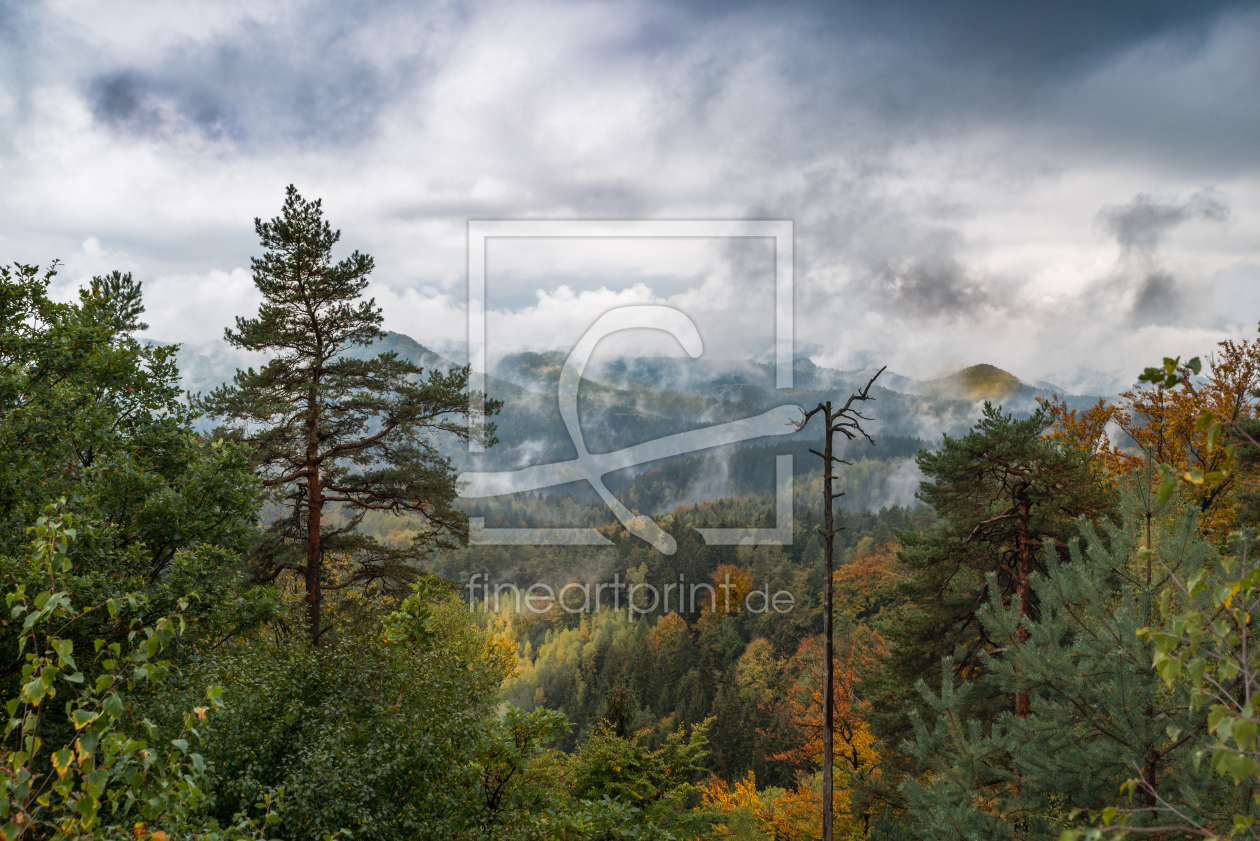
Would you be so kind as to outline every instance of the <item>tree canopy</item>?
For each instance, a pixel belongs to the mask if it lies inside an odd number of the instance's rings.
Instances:
[[[237,317],[236,328],[224,332],[229,345],[271,356],[262,368],[239,371],[232,382],[198,399],[199,407],[230,424],[235,439],[247,444],[269,500],[283,510],[252,554],[260,581],[273,580],[285,570],[302,575],[305,583],[308,635],[315,642],[328,630],[320,613],[323,592],[367,582],[392,585],[415,576],[414,562],[429,549],[466,538],[466,516],[451,506],[456,495],[454,470],[438,443],[468,440],[468,368],[423,373],[419,367],[389,351],[364,360],[347,353],[383,339],[382,312],[373,299],[362,300],[373,259],[357,251],[335,263],[331,252],[341,236],[324,219],[320,200],[306,201],[290,186],[280,215],[268,222],[254,221],[265,252],[252,260],[254,283],[265,299],[255,318]],[[367,511],[418,513],[425,523],[405,550],[390,548],[356,530]],[[338,581],[326,577],[325,555],[339,553],[353,559],[355,569]],[[343,524],[331,528],[324,523],[326,508],[342,505],[352,514]],[[485,424],[485,445],[493,443],[493,424]],[[486,415],[497,412],[498,403],[485,401]]]

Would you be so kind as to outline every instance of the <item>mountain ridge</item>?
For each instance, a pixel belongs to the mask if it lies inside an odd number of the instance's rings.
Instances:
[[[590,364],[577,398],[581,432],[589,453],[610,452],[676,434],[748,418],[789,404],[805,409],[846,395],[868,383],[874,369],[845,371],[821,367],[803,356],[794,362],[794,389],[777,390],[775,365],[754,361],[646,357],[618,358]],[[942,435],[961,436],[978,420],[984,399],[1000,403],[1005,411],[1024,417],[1037,409],[1036,397],[1050,397],[1052,390],[1026,383],[998,366],[981,363],[932,380],[919,381],[885,371],[870,391],[874,400],[863,409],[872,419],[866,429],[874,436],[939,442]],[[440,444],[459,470],[501,470],[573,459],[577,451],[559,411],[556,389],[566,354],[562,351],[512,353],[497,360],[486,374],[484,388],[489,397],[504,401],[503,410],[495,419],[499,444],[482,454],[471,454],[453,438]],[[239,355],[205,348],[181,347],[178,361],[189,391],[206,391],[231,378]],[[448,371],[459,364],[405,334],[390,332],[379,342],[349,351],[348,356],[364,358],[391,351],[427,370]],[[813,426],[799,431],[731,446],[796,448],[800,442],[821,437]],[[1063,397],[1071,408],[1089,408],[1098,397],[1070,395]],[[202,419],[198,426],[212,427],[210,419]]]

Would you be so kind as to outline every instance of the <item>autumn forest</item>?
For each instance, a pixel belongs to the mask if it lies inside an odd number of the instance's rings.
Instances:
[[[1260,610],[1260,574],[1251,549],[1260,519],[1260,340],[1224,341],[1191,360],[1154,358],[1132,388],[1106,400],[1038,392],[1024,399],[957,397],[966,424],[930,442],[877,423],[898,398],[876,377],[814,382],[802,403],[868,399],[834,457],[817,420],[792,444],[728,452],[723,482],[754,476],[739,493],[684,500],[674,494],[712,466],[698,457],[654,464],[613,484],[620,501],[677,541],[669,554],[629,531],[600,500],[578,490],[463,500],[456,479],[470,442],[493,449],[521,425],[523,388],[500,382],[478,395],[465,365],[421,364],[400,351],[367,287],[374,259],[342,247],[319,202],[290,187],[278,217],[256,221],[258,311],[240,313],[225,341],[261,360],[194,394],[184,389],[176,345],[144,341],[142,284],[121,271],[96,277],[68,303],[49,294],[58,264],[0,268],[0,557],[6,602],[0,628],[0,678],[7,714],[0,759],[0,833],[6,839],[736,839],[991,839],[1249,837],[1260,808],[1260,664],[1251,664],[1251,616]],[[771,476],[776,452],[795,452],[788,541],[749,538],[726,545],[705,539],[704,529],[781,529]],[[491,545],[475,529],[528,529],[555,523],[597,530],[600,545]],[[651,412],[622,408],[614,386],[582,383],[609,398],[608,417],[659,423]],[[910,469],[917,487],[894,503],[874,492]]]

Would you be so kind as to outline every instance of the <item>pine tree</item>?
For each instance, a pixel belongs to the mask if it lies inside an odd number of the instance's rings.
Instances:
[[[1260,419],[1247,419],[1238,421],[1238,429],[1230,433],[1231,442],[1237,444],[1236,459],[1239,473],[1245,476],[1254,476],[1260,473],[1260,449],[1251,442],[1260,440]],[[1238,504],[1235,510],[1235,518],[1240,525],[1260,526],[1260,483],[1251,480],[1239,482],[1240,487],[1237,493]]]
[[[926,477],[918,496],[934,508],[937,521],[932,529],[915,529],[898,533],[904,548],[899,557],[909,574],[899,585],[903,606],[889,610],[877,623],[890,652],[881,669],[865,677],[865,690],[873,700],[871,726],[884,744],[886,771],[877,789],[863,796],[902,805],[896,787],[901,777],[914,771],[912,759],[897,750],[909,728],[906,709],[918,698],[913,686],[920,680],[938,685],[942,658],[949,657],[956,676],[977,678],[983,669],[981,653],[999,648],[978,620],[977,611],[996,596],[1005,605],[1015,599],[1026,616],[1036,617],[1039,603],[1031,589],[1031,573],[1044,566],[1044,548],[1061,557],[1068,538],[1078,533],[1075,517],[1095,518],[1109,508],[1111,498],[1092,469],[1084,452],[1044,436],[1052,420],[1042,410],[1021,421],[986,402],[982,419],[962,438],[945,437],[939,451],[920,451],[916,460]],[[986,692],[968,697],[965,714],[989,722],[1004,708],[1027,714],[1029,693],[1019,689],[1010,696]]]
[[[254,220],[265,254],[252,260],[254,282],[264,299],[256,318],[240,318],[224,333],[231,346],[272,355],[265,366],[238,372],[232,384],[220,387],[198,401],[207,414],[227,420],[238,437],[252,445],[255,465],[273,501],[287,506],[289,514],[276,522],[254,555],[260,580],[273,580],[285,569],[304,576],[308,632],[315,644],[327,629],[321,622],[321,593],[365,582],[396,582],[414,574],[410,562],[433,546],[466,539],[467,519],[451,506],[456,494],[453,467],[439,449],[440,442],[467,441],[468,368],[432,373],[422,381],[420,368],[390,352],[367,359],[350,358],[345,352],[383,340],[381,309],[362,297],[373,267],[372,258],[357,251],[335,264],[331,253],[341,234],[323,220],[321,200],[307,201],[290,185],[281,215],[270,221]],[[369,510],[420,515],[427,526],[407,550],[388,549],[355,529]],[[353,558],[353,571],[340,581],[324,580],[325,555],[334,552]],[[323,523],[326,508],[334,504],[348,508],[349,520],[334,529]],[[496,401],[486,401],[487,416],[498,410]],[[493,425],[486,425],[486,444],[493,443]]]
[[[1036,616],[1037,604],[1031,590],[1031,574],[1043,564],[1037,559],[1044,544],[1061,553],[1076,530],[1075,518],[1082,515],[1093,519],[1108,509],[1111,497],[1090,469],[1086,454],[1043,437],[1051,421],[1041,410],[1021,421],[986,402],[983,416],[969,434],[957,439],[945,437],[941,450],[920,452],[916,461],[929,481],[922,483],[919,497],[934,508],[939,520],[934,530],[904,532],[901,560],[912,571],[901,591],[916,608],[888,628],[895,652],[893,660],[910,684],[929,673],[941,657],[963,648],[955,666],[974,674],[980,652],[995,648],[976,619],[976,611],[997,594],[1005,604],[1018,595],[1024,616]],[[1020,691],[1013,700],[1017,715],[1027,713],[1028,693]]]
[[[928,709],[913,715],[914,741],[907,746],[927,774],[902,784],[911,808],[905,811],[919,837],[1052,837],[1069,824],[1071,808],[1100,810],[1115,803],[1120,784],[1139,775],[1152,782],[1161,796],[1200,817],[1229,813],[1246,798],[1193,758],[1197,746],[1185,683],[1169,689],[1151,667],[1151,649],[1136,630],[1161,623],[1156,605],[1171,572],[1181,578],[1210,571],[1213,549],[1199,537],[1195,507],[1172,502],[1161,508],[1153,499],[1150,471],[1121,487],[1123,523],[1096,528],[1081,520],[1082,541],[1073,540],[1066,560],[1048,543],[1041,548],[1044,573],[1033,573],[1031,584],[1040,609],[1037,619],[1026,616],[1018,600],[1003,602],[996,573],[989,573],[989,600],[977,619],[1001,656],[981,652],[982,678],[956,686],[947,664],[943,670],[940,695],[918,686]],[[968,695],[1014,692],[1028,690],[1031,704],[1024,718],[1006,710],[989,729],[966,716]],[[1148,794],[1135,803],[1134,827],[1163,823],[1155,798]]]

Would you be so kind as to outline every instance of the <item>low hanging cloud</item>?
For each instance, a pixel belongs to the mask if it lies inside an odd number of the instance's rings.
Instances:
[[[1227,221],[1231,216],[1227,199],[1218,190],[1204,189],[1184,199],[1159,199],[1147,193],[1140,194],[1124,205],[1106,207],[1100,213],[1100,218],[1122,248],[1123,256],[1126,260],[1147,261],[1153,259],[1161,243],[1172,229],[1192,220]]]
[[[952,318],[974,316],[980,308],[994,303],[993,291],[985,287],[983,277],[972,276],[955,249],[956,234],[952,232],[937,232],[924,243],[924,248],[917,253],[888,258],[883,265],[874,271],[871,285],[883,298],[889,308],[923,319]]]

